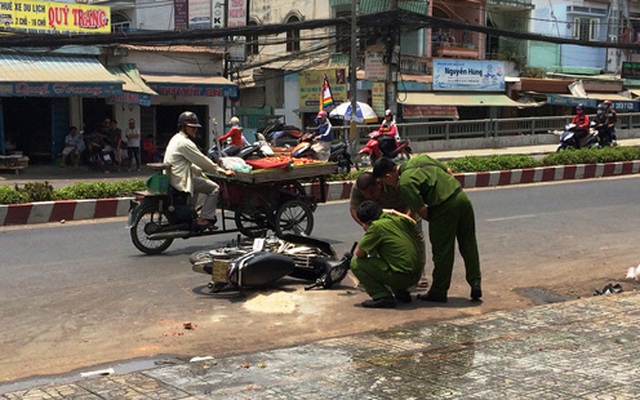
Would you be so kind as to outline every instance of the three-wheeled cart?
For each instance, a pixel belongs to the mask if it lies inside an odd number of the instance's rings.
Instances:
[[[222,217],[220,233],[238,231],[249,237],[259,237],[264,235],[267,230],[272,230],[279,236],[290,233],[310,235],[314,226],[314,213],[318,202],[326,202],[325,184],[327,175],[337,173],[337,165],[333,163],[312,163],[281,168],[270,168],[254,170],[250,172],[236,172],[235,176],[210,175],[209,177],[220,185],[220,210]],[[301,182],[306,180],[316,180],[320,182],[319,198],[307,194]],[[235,229],[228,226],[229,221],[234,221]]]

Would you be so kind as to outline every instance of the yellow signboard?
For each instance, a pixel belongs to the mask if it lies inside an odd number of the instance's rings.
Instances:
[[[81,33],[90,34],[111,32],[110,19],[110,8],[105,6],[84,5],[80,4],[22,0],[0,0],[0,27],[4,29],[12,29],[34,33]]]
[[[345,80],[345,69],[327,69],[325,70],[307,70],[299,72],[299,93],[300,107],[315,107],[319,108],[320,98],[322,90],[323,81],[323,77],[326,73],[331,90],[334,103],[337,104],[347,101],[347,86]]]

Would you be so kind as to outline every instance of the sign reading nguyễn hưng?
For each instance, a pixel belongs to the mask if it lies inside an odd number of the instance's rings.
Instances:
[[[110,8],[105,6],[99,6],[69,3],[22,0],[0,0],[0,26],[5,29],[24,31],[31,33],[91,33],[111,33],[110,16]]]
[[[499,61],[461,60],[436,59],[433,62],[433,90],[460,91],[505,91],[505,72],[504,63]]]

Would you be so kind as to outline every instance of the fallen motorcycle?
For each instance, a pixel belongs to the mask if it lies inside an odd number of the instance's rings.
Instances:
[[[339,260],[331,245],[323,240],[306,236],[289,234],[279,238],[275,237],[257,238],[252,241],[241,242],[239,238],[228,245],[216,249],[199,251],[190,255],[193,272],[203,273],[212,276],[208,286],[212,293],[216,293],[228,287],[238,290],[267,287],[287,276],[311,282],[305,289],[319,288],[328,289],[343,280],[349,270],[349,266],[355,246]]]

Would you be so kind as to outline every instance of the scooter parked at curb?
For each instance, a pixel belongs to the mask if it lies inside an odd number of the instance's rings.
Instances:
[[[338,173],[349,173],[353,164],[349,150],[349,141],[345,139],[333,144],[332,144],[328,161],[333,162],[338,164]],[[303,158],[319,159],[312,147],[314,142],[312,133],[307,133],[301,137],[299,143],[292,149],[291,153],[292,157]]]
[[[339,260],[331,245],[323,240],[306,236],[288,234],[281,238],[273,237],[256,238],[251,242],[240,242],[240,238],[226,246],[220,248],[195,252],[190,257],[193,271],[212,276],[208,286],[212,293],[217,293],[228,287],[238,290],[268,287],[284,277],[290,277],[313,282],[304,289],[320,288],[327,289],[343,280],[348,272],[351,259],[356,245]]]
[[[383,156],[383,155],[379,147],[379,140],[383,135],[380,131],[376,130],[368,134],[369,139],[365,146],[357,152],[355,163],[356,170],[360,170],[372,167],[376,160]],[[411,158],[412,152],[410,145],[410,139],[409,138],[396,140],[396,148],[389,154],[387,156],[399,164],[407,161]]]

